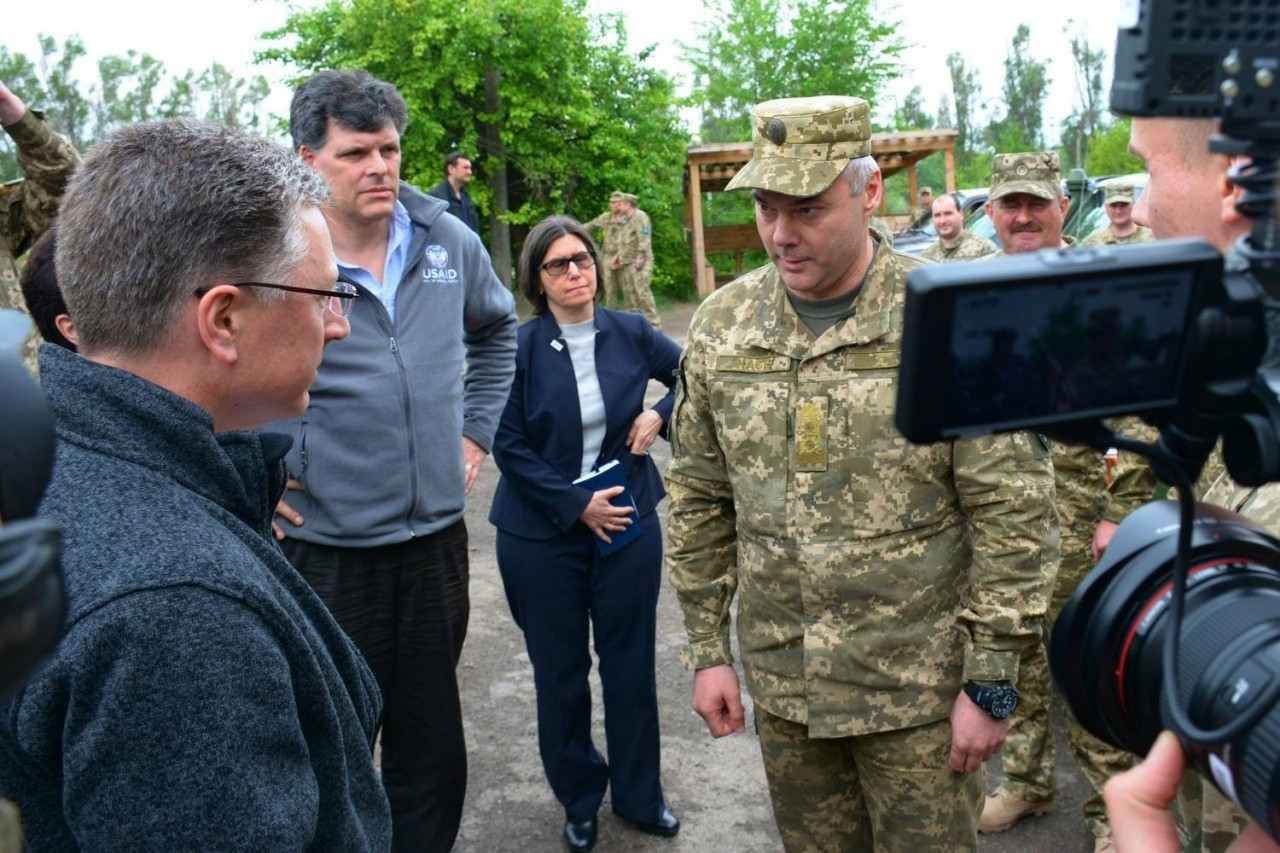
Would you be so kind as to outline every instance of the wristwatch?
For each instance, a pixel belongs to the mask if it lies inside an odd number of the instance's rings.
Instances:
[[[1003,720],[1009,717],[1017,707],[1019,700],[1019,693],[1013,685],[1007,682],[998,682],[989,686],[973,681],[967,681],[963,687],[965,694],[980,708],[997,720]]]

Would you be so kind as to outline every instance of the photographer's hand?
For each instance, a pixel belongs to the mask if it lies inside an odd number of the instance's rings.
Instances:
[[[9,126],[13,125],[20,121],[26,113],[27,109],[23,101],[0,80],[0,125]]]
[[[1092,541],[1092,558],[1095,563],[1099,561],[1105,552],[1118,526],[1116,523],[1103,520],[1096,526]]]
[[[1104,790],[1104,799],[1118,853],[1180,853],[1182,848],[1170,807],[1176,797],[1185,769],[1185,759],[1177,737],[1168,731],[1163,731],[1142,763],[1108,780]],[[1280,847],[1259,827],[1252,822],[1230,847],[1226,853],[1278,853]]]
[[[304,522],[303,516],[282,499],[278,502],[276,513],[294,526],[301,526]],[[290,477],[287,481],[286,490],[302,491],[304,486],[296,479]],[[273,534],[277,540],[283,540],[286,534],[277,522],[273,520],[272,525]]]

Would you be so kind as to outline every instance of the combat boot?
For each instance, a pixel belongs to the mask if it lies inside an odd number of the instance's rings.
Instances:
[[[1024,817],[1035,815],[1042,815],[1048,812],[1052,805],[1052,800],[1041,802],[1030,802],[1025,800],[1001,786],[992,794],[986,797],[982,813],[978,823],[978,831],[984,833],[997,833],[1007,830]]]

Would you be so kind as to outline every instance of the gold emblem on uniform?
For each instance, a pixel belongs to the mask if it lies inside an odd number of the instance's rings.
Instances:
[[[825,471],[828,463],[827,455],[826,416],[827,398],[823,397],[802,403],[798,407],[795,433],[796,447],[796,468],[801,471]]]

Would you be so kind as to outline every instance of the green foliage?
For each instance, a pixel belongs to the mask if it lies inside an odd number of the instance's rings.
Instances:
[[[1128,152],[1131,119],[1121,116],[1109,127],[1095,135],[1085,161],[1086,172],[1090,175],[1126,174],[1144,171],[1144,166],[1140,158]]]
[[[408,103],[411,123],[404,137],[403,178],[426,189],[443,178],[443,155],[454,147],[470,153],[479,177],[470,187],[479,209],[498,214],[490,237],[496,266],[511,264],[496,247],[505,246],[510,226],[519,232],[550,214],[565,212],[586,220],[606,209],[609,192],[617,188],[637,193],[654,226],[655,285],[659,290],[688,292],[689,256],[683,239],[681,179],[688,137],[681,127],[671,80],[625,50],[625,30],[618,15],[589,19],[585,0],[495,0],[464,5],[444,0],[333,0],[318,9],[294,12],[281,29],[265,35],[279,43],[262,56],[297,67],[299,80],[324,68],[360,68],[395,84]]]
[[[1063,167],[1083,165],[1094,136],[1105,126],[1102,79],[1107,57],[1106,50],[1093,48],[1086,36],[1079,32],[1071,32],[1075,22],[1070,21],[1064,32],[1069,38],[1073,61],[1074,80],[1076,89],[1076,106],[1071,115],[1062,124],[1062,146],[1064,150]]]
[[[903,73],[899,58],[906,45],[897,33],[900,22],[879,19],[873,0],[702,0],[710,15],[708,22],[699,27],[695,43],[681,43],[683,57],[693,70],[693,92],[688,102],[701,111],[701,137],[704,142],[739,141],[750,139],[750,110],[755,103],[776,98],[839,94],[863,97],[875,107],[883,86]]]
[[[1030,51],[1030,30],[1027,24],[1019,24],[1004,63],[1005,71],[1003,94],[1006,111],[1003,117],[993,120],[987,127],[986,140],[998,153],[1042,149],[1043,107],[1050,79],[1047,72],[1048,60],[1035,60]]]
[[[260,76],[239,78],[217,62],[197,77],[194,71],[166,79],[164,63],[147,54],[134,51],[102,57],[97,63],[98,80],[82,90],[76,66],[88,53],[80,37],[70,36],[60,47],[54,38],[41,35],[39,40],[41,55],[35,60],[0,45],[0,78],[30,106],[45,110],[47,122],[82,152],[114,128],[135,121],[182,116],[197,116],[217,120],[251,131],[265,130],[258,110],[270,91],[266,79]],[[0,181],[19,177],[15,152],[8,138],[0,133]]]
[[[921,86],[914,86],[894,112],[892,122],[895,130],[925,130],[934,128],[934,120],[926,111],[923,104],[923,92]]]

